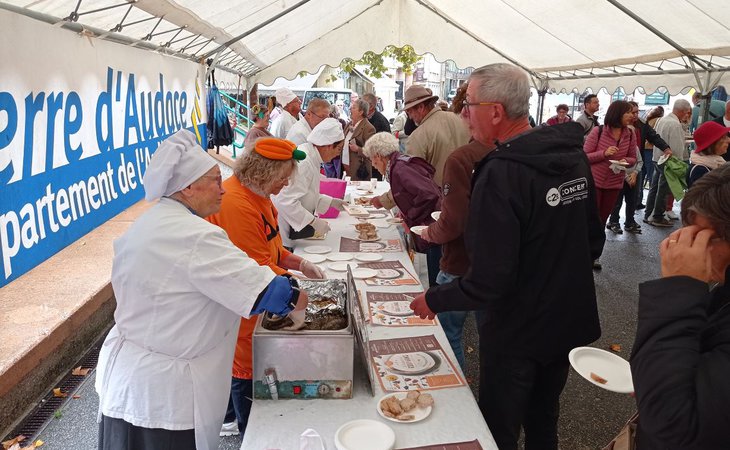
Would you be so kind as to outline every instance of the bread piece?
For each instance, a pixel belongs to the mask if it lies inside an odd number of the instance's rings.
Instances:
[[[407,394],[407,398],[413,399],[416,400],[421,394],[422,393],[418,390],[414,390],[416,391],[409,391]]]
[[[398,415],[402,414],[404,412],[401,406],[399,400],[394,396],[392,396],[387,399],[388,404],[388,408],[391,412],[397,416]]]
[[[400,415],[396,416],[397,420],[404,421],[411,421],[415,420],[415,415],[409,414],[402,414]]]
[[[404,412],[407,412],[415,408],[417,404],[415,399],[410,398],[406,398],[401,400],[400,401],[400,405]]]
[[[425,393],[419,396],[417,400],[418,406],[421,407],[425,408],[434,404],[434,400],[431,394]]]

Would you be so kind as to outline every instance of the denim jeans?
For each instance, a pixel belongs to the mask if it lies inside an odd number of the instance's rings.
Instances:
[[[439,320],[458,362],[461,367],[462,371],[466,370],[462,338],[464,325],[468,312],[466,311],[449,311],[436,314]],[[447,284],[460,277],[441,271],[437,275],[436,281],[439,285],[443,284]]]
[[[609,223],[619,223],[620,209],[625,198],[626,204],[625,213],[626,215],[624,224],[625,226],[635,224],[634,214],[636,209],[636,203],[637,197],[635,193],[640,187],[638,183],[638,177],[637,182],[632,189],[625,180],[624,183],[623,188],[619,194],[614,208],[609,219]]]
[[[231,388],[231,394],[229,398],[229,402],[224,421],[224,423],[229,423],[237,420],[239,430],[242,436],[245,432],[252,405],[253,389],[253,381],[250,379],[243,379],[232,377]]]

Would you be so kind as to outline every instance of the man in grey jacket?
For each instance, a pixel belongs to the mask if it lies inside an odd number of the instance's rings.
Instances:
[[[650,190],[647,200],[647,207],[645,213],[644,222],[656,227],[672,227],[673,223],[664,216],[667,199],[670,189],[659,161],[663,163],[665,159],[672,155],[683,161],[687,161],[689,157],[685,143],[685,134],[682,123],[687,122],[691,116],[692,110],[690,103],[686,100],[680,99],[674,103],[672,113],[660,119],[656,126],[656,131],[670,147],[663,151],[655,146],[653,152],[653,163],[655,167]]]

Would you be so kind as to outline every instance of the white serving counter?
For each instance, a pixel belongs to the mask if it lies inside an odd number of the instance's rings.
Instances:
[[[296,450],[300,449],[300,436],[308,427],[316,430],[323,439],[326,449],[335,450],[334,436],[337,429],[346,422],[357,419],[371,419],[381,421],[392,428],[396,435],[395,449],[438,444],[478,440],[484,449],[497,449],[496,445],[468,386],[431,390],[435,403],[432,414],[424,420],[414,423],[395,423],[381,418],[377,411],[379,399],[387,394],[375,380],[375,397],[370,394],[360,357],[356,354],[353,398],[348,400],[255,400],[241,449],[252,450],[269,449]],[[407,337],[434,334],[442,347],[457,367],[456,360],[440,325],[431,326],[391,327],[367,325],[370,340]],[[325,245],[331,247],[333,252],[339,252],[340,236],[356,237],[353,225],[358,221],[343,211],[337,219],[328,219],[331,229],[325,240],[304,240],[296,241],[295,253],[305,256],[304,248],[313,245]],[[369,291],[392,292],[415,292],[423,290],[423,286],[367,286],[359,279],[356,283],[361,293],[362,308],[367,308],[365,294]],[[384,261],[398,261],[418,279],[418,275],[403,246],[405,251],[394,253],[382,253]],[[398,231],[395,225],[386,228],[377,228],[381,239],[400,239]],[[347,192],[353,198],[364,193],[348,185]],[[326,270],[329,278],[344,278],[344,273]],[[383,193],[388,187],[387,183],[379,182],[375,194]],[[323,270],[328,266],[326,262],[319,265]]]

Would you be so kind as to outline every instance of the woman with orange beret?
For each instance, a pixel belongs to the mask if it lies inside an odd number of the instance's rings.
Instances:
[[[324,273],[311,262],[291,253],[283,247],[277,223],[278,214],[269,196],[278,194],[289,182],[298,163],[307,156],[291,142],[275,138],[264,137],[257,139],[252,150],[244,153],[236,162],[233,175],[222,182],[225,192],[219,212],[206,219],[224,229],[233,243],[261,265],[267,265],[278,275],[288,275],[289,269],[298,271],[308,278],[325,278]],[[251,406],[252,390],[252,336],[256,318],[241,320],[232,373],[231,400],[221,434],[226,435],[237,434],[245,430]]]

